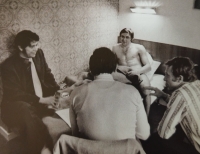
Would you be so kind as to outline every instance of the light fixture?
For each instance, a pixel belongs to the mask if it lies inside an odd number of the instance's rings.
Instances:
[[[156,9],[152,7],[130,7],[130,9],[133,13],[137,13],[148,14],[156,14]]]
[[[134,6],[130,8],[131,11],[135,13],[139,13],[150,14],[156,14],[157,8],[163,4],[157,0],[133,0],[134,2]]]

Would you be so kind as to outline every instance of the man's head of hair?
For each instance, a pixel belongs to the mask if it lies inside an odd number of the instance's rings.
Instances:
[[[35,33],[29,30],[24,30],[20,32],[16,35],[15,40],[15,44],[18,48],[19,46],[23,49],[26,48],[26,47],[31,45],[29,44],[33,41],[39,41],[39,36]]]
[[[102,73],[108,73],[110,74],[116,70],[117,62],[117,58],[115,54],[108,48],[104,47],[100,47],[100,48],[95,49],[92,56],[90,58],[89,65],[91,73],[95,76],[96,76]]]
[[[197,78],[196,73],[195,75],[194,63],[191,61],[192,60],[186,57],[176,57],[172,59],[166,62],[165,65],[169,66],[168,67],[172,66],[172,75],[173,73],[174,77],[177,77],[181,76],[183,77],[183,81],[187,82],[191,82],[196,80]]]
[[[120,37],[122,33],[128,33],[130,35],[131,39],[131,41],[134,37],[134,32],[129,28],[125,28],[121,30],[120,33]]]

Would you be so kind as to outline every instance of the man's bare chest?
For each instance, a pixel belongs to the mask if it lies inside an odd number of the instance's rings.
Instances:
[[[127,61],[137,59],[139,58],[139,54],[138,51],[131,49],[133,50],[130,49],[126,51],[121,50],[123,51],[117,53],[118,60],[119,59],[122,61]]]

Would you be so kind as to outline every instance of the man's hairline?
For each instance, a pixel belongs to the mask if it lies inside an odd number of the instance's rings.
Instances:
[[[19,46],[23,49],[24,49],[27,47],[32,47],[30,46],[32,42],[39,42],[39,40],[37,41],[38,40],[33,40],[28,43],[30,44],[24,47],[24,48],[20,45],[17,45],[18,48]]]

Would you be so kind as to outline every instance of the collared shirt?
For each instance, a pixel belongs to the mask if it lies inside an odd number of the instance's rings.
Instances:
[[[194,146],[199,153],[200,151],[200,81],[196,79],[196,81],[189,83],[187,83],[172,93],[172,96],[171,96],[164,115],[158,127],[158,132],[160,136],[161,137],[167,139],[169,138],[175,133],[177,124],[181,123],[180,124],[183,130],[190,141]]]

